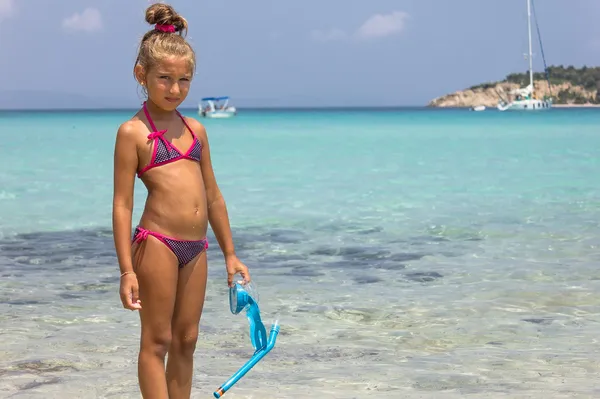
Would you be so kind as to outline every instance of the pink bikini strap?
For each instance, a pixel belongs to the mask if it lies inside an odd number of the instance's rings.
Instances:
[[[134,241],[135,243],[139,243],[147,239],[150,234],[151,233],[147,230],[141,227],[137,227],[138,231],[138,234],[134,237]]]
[[[174,148],[172,146],[163,136],[167,131],[167,129],[159,131],[157,129],[147,109],[146,102],[143,103],[143,108],[145,115],[148,120],[153,131],[146,137],[151,140],[152,140],[156,138],[159,138],[165,145],[169,151]]]
[[[197,137],[194,132],[190,127],[183,116],[179,111],[176,111],[179,116],[182,120],[182,121],[186,127],[191,133],[196,139]]]
[[[149,122],[151,127],[153,131],[157,131],[157,129],[147,109],[147,106],[145,101],[143,104],[143,109],[146,117]]]

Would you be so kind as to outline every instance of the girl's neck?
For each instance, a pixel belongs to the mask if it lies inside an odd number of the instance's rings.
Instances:
[[[165,120],[170,119],[177,113],[173,110],[174,111],[168,111],[163,109],[159,107],[149,99],[146,102],[146,106],[148,110],[152,115],[154,119]]]

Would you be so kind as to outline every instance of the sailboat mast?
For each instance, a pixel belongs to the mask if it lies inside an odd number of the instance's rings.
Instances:
[[[529,47],[529,66],[530,84],[532,88],[532,93],[533,91],[534,86],[533,77],[533,62],[532,57],[533,59],[532,48],[532,41],[531,18],[531,0],[527,0],[528,16],[528,25]]]

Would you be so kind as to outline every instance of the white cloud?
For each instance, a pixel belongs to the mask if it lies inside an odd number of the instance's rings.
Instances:
[[[101,13],[96,8],[87,8],[81,13],[75,13],[69,17],[65,18],[62,22],[62,27],[69,32],[77,31],[92,32],[98,31],[102,29],[103,25]]]
[[[0,20],[13,16],[15,12],[15,5],[14,0],[0,0]]]
[[[364,22],[362,26],[357,30],[356,35],[357,37],[362,39],[379,38],[397,34],[404,30],[409,14],[401,11],[395,11],[389,14],[377,14],[372,16]]]
[[[325,31],[318,30],[314,30],[311,32],[311,36],[314,40],[321,41],[333,41],[345,39],[347,36],[345,32],[337,28],[333,28]]]
[[[388,14],[376,14],[367,19],[351,36],[344,31],[336,28],[325,30],[312,30],[311,35],[313,40],[325,42],[343,40],[352,36],[356,39],[362,40],[367,39],[374,39],[381,38],[401,33],[406,28],[406,20],[410,17],[408,13],[401,11],[395,11]]]

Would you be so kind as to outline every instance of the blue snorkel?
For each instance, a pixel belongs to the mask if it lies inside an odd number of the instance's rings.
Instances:
[[[236,283],[229,289],[229,295],[230,309],[233,314],[238,314],[245,309],[247,317],[249,322],[251,343],[255,350],[253,355],[250,360],[243,365],[240,369],[214,392],[214,398],[220,398],[238,381],[259,361],[275,346],[276,339],[280,329],[278,322],[276,321],[272,324],[268,339],[266,331],[261,319],[258,304],[258,298],[256,294],[254,296],[249,292],[253,287]]]

